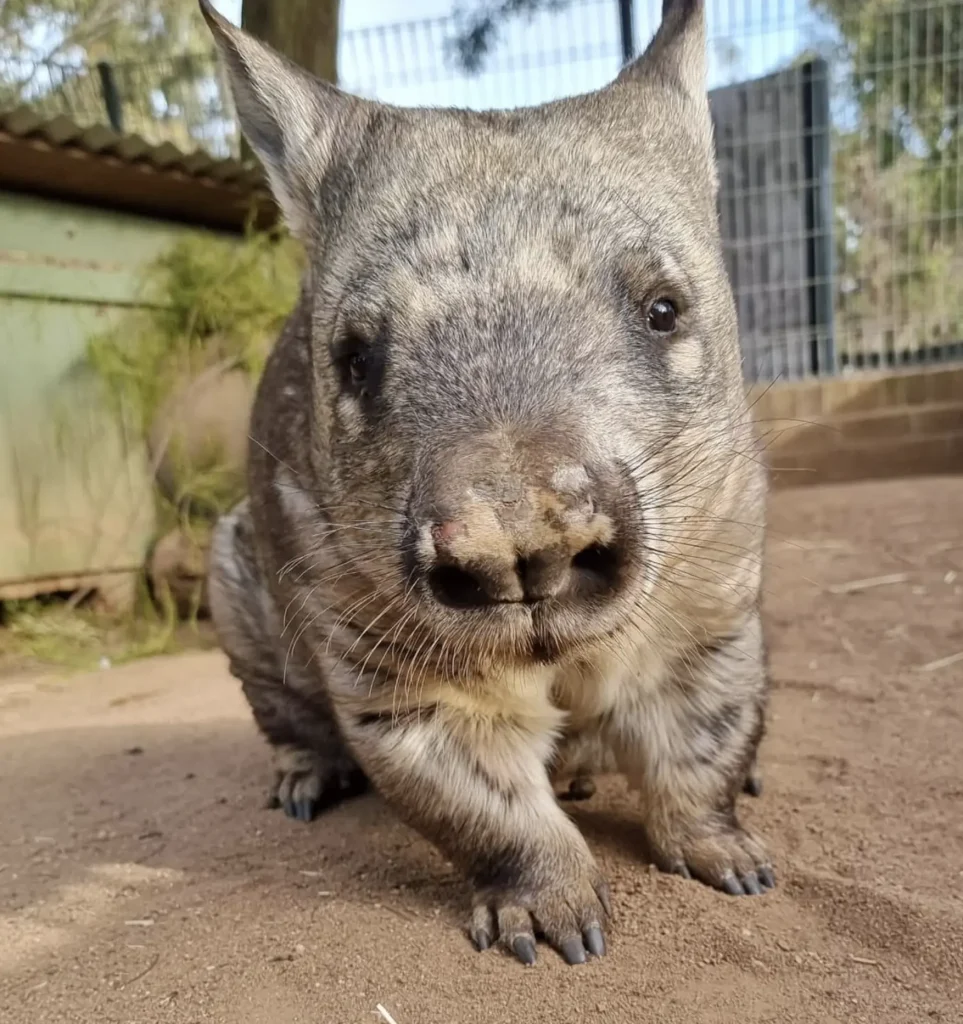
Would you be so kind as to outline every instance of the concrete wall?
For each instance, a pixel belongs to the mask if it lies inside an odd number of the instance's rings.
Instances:
[[[762,386],[751,388],[755,416],[767,449],[775,487],[785,487],[827,482],[963,472],[963,365],[957,364],[939,368],[927,368]]]

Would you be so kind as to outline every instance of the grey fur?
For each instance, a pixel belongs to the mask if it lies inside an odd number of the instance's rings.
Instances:
[[[552,778],[573,777],[572,795],[589,796],[592,771],[619,768],[639,790],[652,855],[659,864],[732,893],[757,893],[772,881],[767,854],[735,817],[736,796],[752,787],[768,689],[758,606],[766,481],[742,382],[736,320],[716,223],[714,159],[705,84],[704,4],[676,0],[646,54],[601,92],[512,113],[398,109],[354,99],[305,75],[203,7],[230,70],[243,128],[265,163],[288,222],[308,246],[309,264],[300,300],[267,364],[252,418],[248,500],[218,526],[210,571],[215,624],[262,729],[280,753],[278,799],[301,818],[369,778],[401,816],[447,851],[476,885],[471,934],[481,949],[498,939],[525,962],[533,960],[536,929],[574,963],[603,949],[608,890],[585,841],[554,798]],[[652,310],[664,297],[679,310],[673,334]]]

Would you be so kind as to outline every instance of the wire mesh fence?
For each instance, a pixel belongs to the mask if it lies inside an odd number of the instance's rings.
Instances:
[[[726,257],[739,312],[747,378],[800,377],[963,357],[963,0],[708,0],[710,92],[720,169],[719,212]],[[470,72],[459,62],[459,42],[471,26],[460,16],[414,21],[347,32],[340,41],[340,83],[352,92],[397,103],[482,108],[524,106],[593,89],[612,79],[622,62],[625,41],[617,0],[549,0],[540,12],[502,25],[489,52]],[[86,123],[109,120],[107,96],[120,99],[120,127],[155,142],[168,140],[187,150],[203,146],[216,155],[237,155],[239,138],[229,94],[211,53],[112,65],[108,79],[102,66],[31,65],[0,60],[0,106],[20,99]],[[635,0],[633,47],[639,50],[658,25],[662,0]]]

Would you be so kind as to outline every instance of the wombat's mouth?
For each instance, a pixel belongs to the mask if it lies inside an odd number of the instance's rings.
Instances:
[[[519,664],[554,664],[610,640],[623,627],[634,586],[635,571],[627,549],[617,546],[597,548],[593,546],[571,558],[563,582],[551,593],[540,597],[522,596],[515,598],[492,596],[490,584],[459,567],[440,565],[412,565],[405,592],[419,605],[422,618],[441,645],[460,650],[471,661],[468,652],[473,651],[483,660]],[[519,559],[519,572],[525,572],[524,559]]]
[[[534,625],[529,646],[526,654],[527,660],[540,665],[550,665],[567,660],[580,653],[584,653],[617,638],[621,632],[621,627],[616,627],[600,631],[589,636],[582,635],[561,637],[555,630],[543,628]]]

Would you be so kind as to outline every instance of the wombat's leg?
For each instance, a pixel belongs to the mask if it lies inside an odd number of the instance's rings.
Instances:
[[[696,878],[734,895],[756,895],[775,885],[771,862],[763,843],[740,825],[735,812],[736,798],[743,788],[762,733],[767,688],[759,620],[755,617],[742,633],[695,659],[678,678],[657,693],[637,693],[633,704],[613,716],[614,739],[625,773],[642,792],[647,833],[655,862],[665,870]]]
[[[289,664],[285,673],[279,618],[259,572],[252,543],[252,526],[245,502],[220,520],[212,537],[209,583],[212,616],[221,643],[230,660],[230,670],[240,681],[256,722],[275,751],[275,783],[268,802],[282,807],[288,816],[309,822],[318,812],[366,788],[366,779],[346,748],[319,687],[312,694],[309,681],[300,676],[297,665]]]
[[[402,715],[383,704],[349,708],[347,692],[335,700],[342,728],[376,787],[407,822],[433,841],[474,881],[475,896],[470,935],[481,951],[499,941],[526,965],[536,962],[536,934],[542,935],[572,964],[585,962],[587,954],[602,955],[605,950],[603,932],[609,913],[608,888],[579,830],[557,804],[545,766],[551,752],[550,726],[556,718],[551,709],[524,719],[507,715],[495,704],[485,707],[472,704],[468,695],[438,691]]]

